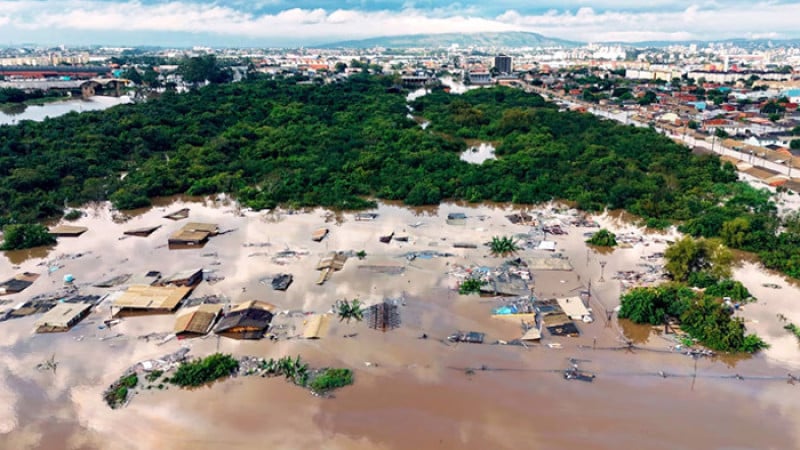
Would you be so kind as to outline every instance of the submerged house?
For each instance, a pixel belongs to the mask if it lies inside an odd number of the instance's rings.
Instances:
[[[217,319],[222,308],[222,305],[216,304],[202,304],[193,311],[178,316],[174,328],[174,332],[178,338],[196,337],[205,335],[210,331]]]
[[[43,315],[36,323],[36,333],[59,332],[66,332],[89,314],[92,304],[90,303],[59,303]]]
[[[212,236],[214,236],[219,233],[218,225],[214,224],[192,222],[185,225],[168,238],[168,244],[172,246],[187,246],[202,245]]]
[[[141,285],[131,285],[114,300],[111,307],[116,310],[114,316],[133,314],[168,314],[174,312],[178,307],[183,299],[187,297],[192,290],[192,287],[173,287]]]
[[[89,228],[85,227],[66,225],[58,225],[60,226],[53,227],[49,229],[49,234],[59,237],[77,237],[86,232]]]
[[[18,293],[32,285],[35,280],[39,278],[39,274],[27,272],[24,272],[4,282],[0,283],[0,295],[4,295]]]
[[[203,279],[203,268],[197,268],[180,271],[168,277],[161,279],[161,283],[165,285],[186,286],[194,286],[200,283]]]
[[[254,300],[236,306],[226,313],[215,328],[215,333],[228,337],[239,339],[261,339],[266,332],[272,320],[276,307],[270,303]]]
[[[123,234],[131,236],[143,237],[147,237],[161,227],[161,225],[155,225],[157,226],[152,226],[133,229],[127,230],[123,232]]]

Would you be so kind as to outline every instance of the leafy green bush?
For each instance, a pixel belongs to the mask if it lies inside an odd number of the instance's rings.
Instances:
[[[588,243],[592,245],[603,247],[612,247],[617,245],[616,237],[615,234],[604,228],[593,234],[591,238],[586,241]]]
[[[735,301],[741,301],[751,299],[752,296],[748,289],[740,282],[734,280],[726,279],[718,282],[706,288],[705,295],[711,296],[717,298],[729,297]]]
[[[131,389],[135,388],[138,384],[138,376],[136,373],[132,373],[117,380],[104,392],[104,399],[109,406],[114,409],[120,406],[126,402]]]
[[[45,226],[38,224],[14,224],[3,227],[3,242],[0,250],[12,250],[32,248],[42,246],[56,244],[56,238],[50,234]]]
[[[467,295],[480,293],[481,287],[487,283],[482,280],[475,278],[468,278],[462,282],[459,286],[459,294],[463,295]]]
[[[163,373],[163,371],[159,370],[153,370],[145,376],[145,379],[149,382],[155,382]]]
[[[73,209],[69,211],[64,215],[64,219],[68,221],[74,221],[80,219],[83,215],[83,214],[80,210]]]
[[[514,254],[520,250],[520,248],[517,241],[511,237],[506,236],[500,237],[494,235],[489,243],[490,253],[494,256],[499,257],[503,257]]]
[[[714,285],[719,282],[719,278],[718,278],[707,271],[700,271],[696,272],[691,272],[688,277],[687,282],[690,286],[701,288],[707,288]]]
[[[353,383],[353,372],[349,369],[342,369],[330,368],[324,370],[315,376],[310,382],[309,386],[314,392],[323,393],[331,390],[349,385]]]
[[[645,220],[645,226],[650,229],[659,230],[663,230],[669,228],[671,224],[669,220],[661,218],[656,218],[652,217]]]
[[[207,357],[189,362],[181,363],[174,376],[168,382],[183,387],[194,387],[203,385],[218,379],[230,376],[238,370],[239,366],[239,362],[230,355],[226,354],[215,353]]]
[[[636,323],[645,323],[653,325],[663,324],[667,317],[679,318],[687,308],[689,303],[694,300],[695,296],[694,292],[686,286],[678,283],[668,283],[654,287],[640,287],[632,289],[621,298],[621,305],[618,315],[621,318],[629,319]]]
[[[738,351],[752,353],[767,347],[767,344],[756,335],[745,335],[745,328],[743,320],[737,317],[732,317],[732,310],[716,299],[709,297],[703,297],[691,304],[681,317],[681,325],[682,329],[711,349],[721,351]]]
[[[799,339],[800,339],[800,327],[799,327],[793,323],[790,323],[784,326],[785,330],[789,331],[793,334]]]

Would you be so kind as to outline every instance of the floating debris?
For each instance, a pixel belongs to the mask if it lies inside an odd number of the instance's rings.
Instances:
[[[358,221],[372,221],[376,219],[379,215],[376,213],[357,213],[355,216],[355,220]]]
[[[449,253],[435,251],[425,250],[423,251],[415,251],[409,252],[403,255],[407,260],[412,261],[418,258],[421,259],[430,259],[438,257],[452,257],[456,255]]]
[[[284,291],[290,286],[293,281],[293,276],[290,274],[279,274],[271,280],[271,285],[274,290]]]
[[[323,240],[328,234],[329,232],[328,228],[319,228],[312,233],[312,241],[319,242]]]
[[[473,331],[467,332],[457,331],[447,337],[447,341],[459,343],[457,342],[471,343],[482,344],[485,338],[485,334],[483,333]]]
[[[357,269],[364,270],[371,272],[390,275],[399,275],[405,273],[405,267],[401,266],[391,265],[359,265]]]
[[[173,220],[180,220],[185,219],[189,217],[190,209],[188,208],[184,208],[179,210],[163,216],[165,218]]]

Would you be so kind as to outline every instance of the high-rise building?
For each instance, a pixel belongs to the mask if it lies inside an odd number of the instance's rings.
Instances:
[[[502,54],[495,57],[495,66],[496,70],[500,73],[511,74],[512,72],[512,57]]]

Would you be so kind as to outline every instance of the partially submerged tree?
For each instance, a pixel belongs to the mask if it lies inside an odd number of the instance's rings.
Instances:
[[[3,242],[0,246],[0,250],[17,250],[55,244],[56,240],[48,231],[46,227],[40,224],[12,224],[4,227],[3,232]]]
[[[489,244],[491,255],[496,256],[505,257],[516,253],[520,248],[517,243],[517,241],[510,237],[506,236],[500,237],[494,236]]]
[[[341,322],[345,320],[349,323],[352,318],[358,321],[363,320],[363,311],[361,302],[357,299],[350,301],[346,299],[341,299],[334,304],[334,308]]]
[[[588,243],[592,245],[604,247],[612,247],[617,245],[616,237],[615,234],[604,228],[593,234],[591,238],[586,241]]]
[[[731,274],[732,255],[729,249],[724,246],[719,239],[697,239],[687,236],[669,246],[665,253],[666,263],[665,268],[676,281],[687,281],[692,273],[701,272],[707,272],[718,279],[729,278]]]

